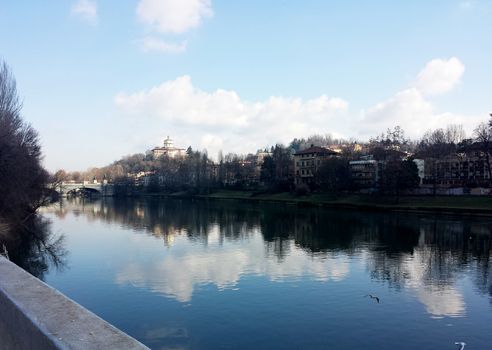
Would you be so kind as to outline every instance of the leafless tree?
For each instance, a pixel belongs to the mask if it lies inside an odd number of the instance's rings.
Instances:
[[[15,80],[6,63],[0,63],[0,194],[0,216],[21,218],[32,214],[40,204],[45,192],[48,175],[41,165],[41,150],[37,132],[28,124],[23,121],[20,113],[22,106],[17,91]]]
[[[466,134],[464,130],[462,125],[458,124],[451,124],[446,127],[445,131],[445,135],[446,141],[447,143],[456,144],[456,145],[460,143],[464,140],[466,139]]]
[[[486,122],[482,122],[475,128],[474,133],[476,143],[485,159],[486,166],[488,174],[489,180],[492,179],[492,174],[490,162],[491,155],[492,137],[492,133],[491,128]]]

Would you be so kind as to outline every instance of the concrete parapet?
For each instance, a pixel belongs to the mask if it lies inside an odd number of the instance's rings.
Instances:
[[[132,349],[136,350],[149,349],[142,344],[116,328],[38,279],[34,277],[3,257],[0,257],[0,349],[34,349],[50,350],[55,349],[82,349],[86,350],[99,349]]]

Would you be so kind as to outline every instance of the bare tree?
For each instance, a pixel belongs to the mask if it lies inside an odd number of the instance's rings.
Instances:
[[[464,140],[466,139],[466,134],[464,130],[462,125],[458,124],[451,124],[446,127],[445,132],[445,138],[447,143],[454,144],[456,145],[460,143]]]
[[[0,216],[21,218],[32,214],[43,200],[49,174],[41,167],[41,150],[37,132],[28,124],[23,121],[20,114],[22,106],[17,91],[15,79],[5,63],[0,63],[0,194]]]
[[[474,132],[475,140],[482,154],[485,158],[485,163],[488,174],[489,182],[492,178],[492,174],[490,162],[491,155],[490,154],[490,149],[492,145],[492,135],[491,128],[486,122],[482,122],[475,128]]]

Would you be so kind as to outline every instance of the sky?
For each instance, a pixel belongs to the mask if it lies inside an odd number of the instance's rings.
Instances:
[[[0,0],[0,57],[12,68],[23,103],[23,118],[38,130],[43,148],[45,166],[50,170],[83,170],[95,166],[103,166],[126,155],[143,152],[161,144],[169,135],[178,147],[206,150],[213,159],[219,152],[254,153],[258,149],[314,134],[323,134],[365,140],[397,125],[401,126],[409,137],[418,138],[427,130],[461,123],[468,134],[492,112],[492,0],[383,1],[265,0],[90,0],[14,1]]]

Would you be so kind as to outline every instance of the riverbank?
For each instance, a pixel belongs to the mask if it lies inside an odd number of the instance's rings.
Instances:
[[[470,215],[492,216],[492,198],[488,197],[470,196],[402,196],[397,199],[391,196],[369,195],[353,194],[336,196],[325,194],[312,194],[304,196],[296,196],[290,193],[268,193],[256,194],[250,191],[243,191],[222,190],[207,194],[198,194],[192,195],[184,192],[180,192],[169,194],[149,194],[144,196],[161,196],[175,198],[196,198],[205,199],[238,200],[257,202],[273,202],[304,206],[310,206],[347,209],[354,209],[368,211],[393,211],[416,212]]]

